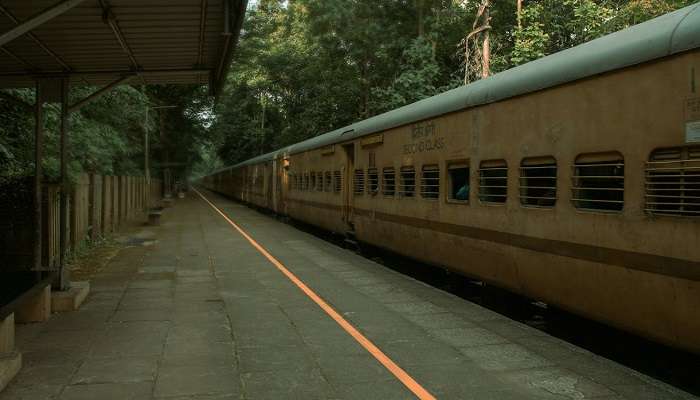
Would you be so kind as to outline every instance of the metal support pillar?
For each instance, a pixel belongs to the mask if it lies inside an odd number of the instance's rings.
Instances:
[[[148,136],[148,110],[150,110],[150,107],[146,109],[146,120],[143,125],[143,173],[146,177],[146,185],[151,185],[151,171],[150,160],[149,158],[151,153],[150,146],[150,139]]]
[[[146,124],[144,127],[144,171],[146,191],[145,196],[145,209],[149,210],[151,206],[151,183],[149,159],[150,153],[149,133]],[[148,115],[148,108],[145,114]]]
[[[60,165],[61,185],[60,208],[60,257],[58,279],[57,285],[59,290],[66,290],[69,286],[69,280],[66,262],[68,243],[68,198],[70,194],[70,186],[68,174],[68,149],[69,143],[68,138],[69,100],[69,96],[70,83],[68,78],[61,79],[61,93],[60,97],[61,105],[60,136]]]
[[[34,187],[34,268],[37,272],[37,279],[41,280],[42,258],[42,185],[43,171],[42,167],[43,153],[43,130],[44,126],[43,117],[43,93],[41,88],[41,84],[37,81],[35,89],[35,104],[34,108],[35,118],[35,162]]]
[[[163,164],[165,167],[163,170],[164,197],[171,197],[172,193],[170,183],[170,172],[167,166],[169,163],[169,144],[166,136],[165,129],[165,123],[166,123],[164,110],[159,111],[159,123],[160,137],[163,148],[164,154],[163,152],[164,159]]]

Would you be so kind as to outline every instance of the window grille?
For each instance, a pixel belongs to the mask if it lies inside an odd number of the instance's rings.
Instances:
[[[415,196],[415,169],[412,165],[407,167],[402,167],[400,170],[400,179],[399,196],[404,197],[410,198]]]
[[[573,170],[572,202],[577,209],[618,212],[624,208],[624,158],[618,153],[598,154],[579,156],[576,161]]]
[[[315,172],[311,172],[310,174],[308,191],[314,191],[316,188],[316,174]]]
[[[453,201],[469,203],[470,189],[470,184],[469,180],[470,174],[468,163],[457,163],[448,165],[448,184],[449,186],[448,199]]]
[[[422,167],[421,181],[420,192],[422,197],[426,199],[439,199],[440,183],[440,173],[439,166],[435,165],[428,165]]]
[[[324,191],[329,192],[333,191],[332,190],[332,175],[330,171],[326,171],[324,174]]]
[[[648,213],[683,216],[693,216],[700,217],[700,147],[686,147],[682,148],[654,150],[646,167],[646,178],[645,209]]]
[[[369,194],[374,195],[378,194],[379,188],[379,183],[378,170],[375,168],[371,168],[367,170],[367,178],[368,184],[367,188]]]
[[[317,176],[315,190],[321,192],[323,191],[323,180],[324,178],[322,170],[317,173]]]
[[[305,173],[303,179],[302,190],[306,191],[309,187],[309,174],[307,173]]]
[[[365,180],[364,171],[361,169],[356,169],[354,172],[354,194],[357,195],[362,195],[364,192]]]
[[[396,190],[396,176],[394,168],[383,168],[383,183],[382,187],[384,196],[389,196],[394,197]]]
[[[485,203],[500,204],[506,203],[507,197],[507,182],[508,170],[506,160],[496,160],[494,161],[487,161],[481,162],[479,172],[479,197],[480,201]]]
[[[521,204],[525,206],[549,208],[554,207],[557,199],[557,167],[556,160],[552,157],[525,158],[521,164],[519,182],[520,196],[519,194]]]
[[[291,191],[295,191],[298,190],[298,177],[296,174],[292,173],[291,172],[289,180],[290,184],[290,189]]]
[[[340,171],[334,171],[333,176],[334,174],[334,181],[333,190],[336,194],[341,192],[342,184],[342,176]]]

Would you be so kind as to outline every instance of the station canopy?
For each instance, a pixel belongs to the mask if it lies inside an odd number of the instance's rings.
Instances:
[[[0,0],[0,88],[33,87],[40,79],[69,78],[71,85],[110,86],[128,81],[138,84],[209,84],[213,94],[217,94],[222,88],[238,37],[246,8],[247,0]]]

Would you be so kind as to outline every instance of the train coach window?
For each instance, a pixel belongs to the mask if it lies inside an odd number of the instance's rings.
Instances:
[[[324,191],[329,192],[333,191],[332,190],[332,176],[330,171],[326,171],[324,174]]]
[[[383,169],[383,195],[385,196],[394,197],[396,190],[396,176],[394,168],[389,167]]]
[[[354,194],[357,195],[362,195],[364,192],[365,181],[364,170],[360,169],[356,169],[354,172]]]
[[[646,203],[645,210],[650,213],[671,215],[700,217],[700,147],[682,147],[684,148],[663,149],[657,150],[652,153],[646,169],[646,191],[645,195]]]
[[[408,197],[410,198],[415,196],[415,169],[412,165],[407,167],[402,167],[400,171],[400,177],[399,196],[404,197]]]
[[[308,190],[313,191],[316,189],[316,173],[311,171],[309,181],[309,185]]]
[[[469,202],[470,189],[469,180],[470,172],[468,163],[456,163],[448,165],[448,183],[449,187],[448,196],[448,200],[467,203]]]
[[[317,175],[316,186],[316,191],[318,191],[322,192],[324,189],[323,190],[324,182],[324,175],[323,171],[319,171]]]
[[[482,161],[480,165],[479,174],[479,198],[481,202],[485,203],[502,204],[506,203],[507,197],[507,182],[508,170],[506,160],[492,160],[490,161]]]
[[[375,168],[371,168],[367,170],[367,178],[368,184],[367,188],[369,194],[374,195],[378,194],[379,188],[379,181],[378,170]]]
[[[589,154],[577,157],[573,171],[573,177],[572,200],[575,207],[579,209],[598,211],[622,211],[624,204],[624,159],[621,154],[613,152],[609,153]]]
[[[341,192],[342,184],[342,176],[340,171],[334,171],[333,176],[334,180],[333,187],[333,192],[335,193],[339,193]]]
[[[554,207],[557,197],[557,167],[556,160],[552,157],[535,157],[533,158],[524,158],[521,164],[519,181],[520,199],[521,204],[525,206],[549,208]]]
[[[421,180],[421,184],[420,189],[421,197],[428,199],[439,199],[440,183],[440,171],[439,166],[435,165],[427,165],[422,168]]]
[[[306,172],[303,176],[302,183],[302,188],[300,188],[304,191],[308,189],[309,174],[307,173]]]

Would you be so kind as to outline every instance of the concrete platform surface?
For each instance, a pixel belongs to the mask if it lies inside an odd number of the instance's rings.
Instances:
[[[192,194],[164,211],[160,226],[143,228],[132,235],[131,246],[123,249],[91,283],[92,291],[79,311],[55,315],[47,322],[19,327],[16,344],[23,353],[25,367],[1,395],[0,399],[100,399],[202,399],[411,399],[417,397],[199,197]],[[695,399],[690,395],[483,308],[429,286],[209,192],[209,198],[434,397],[440,399],[597,399],[606,400]]]

